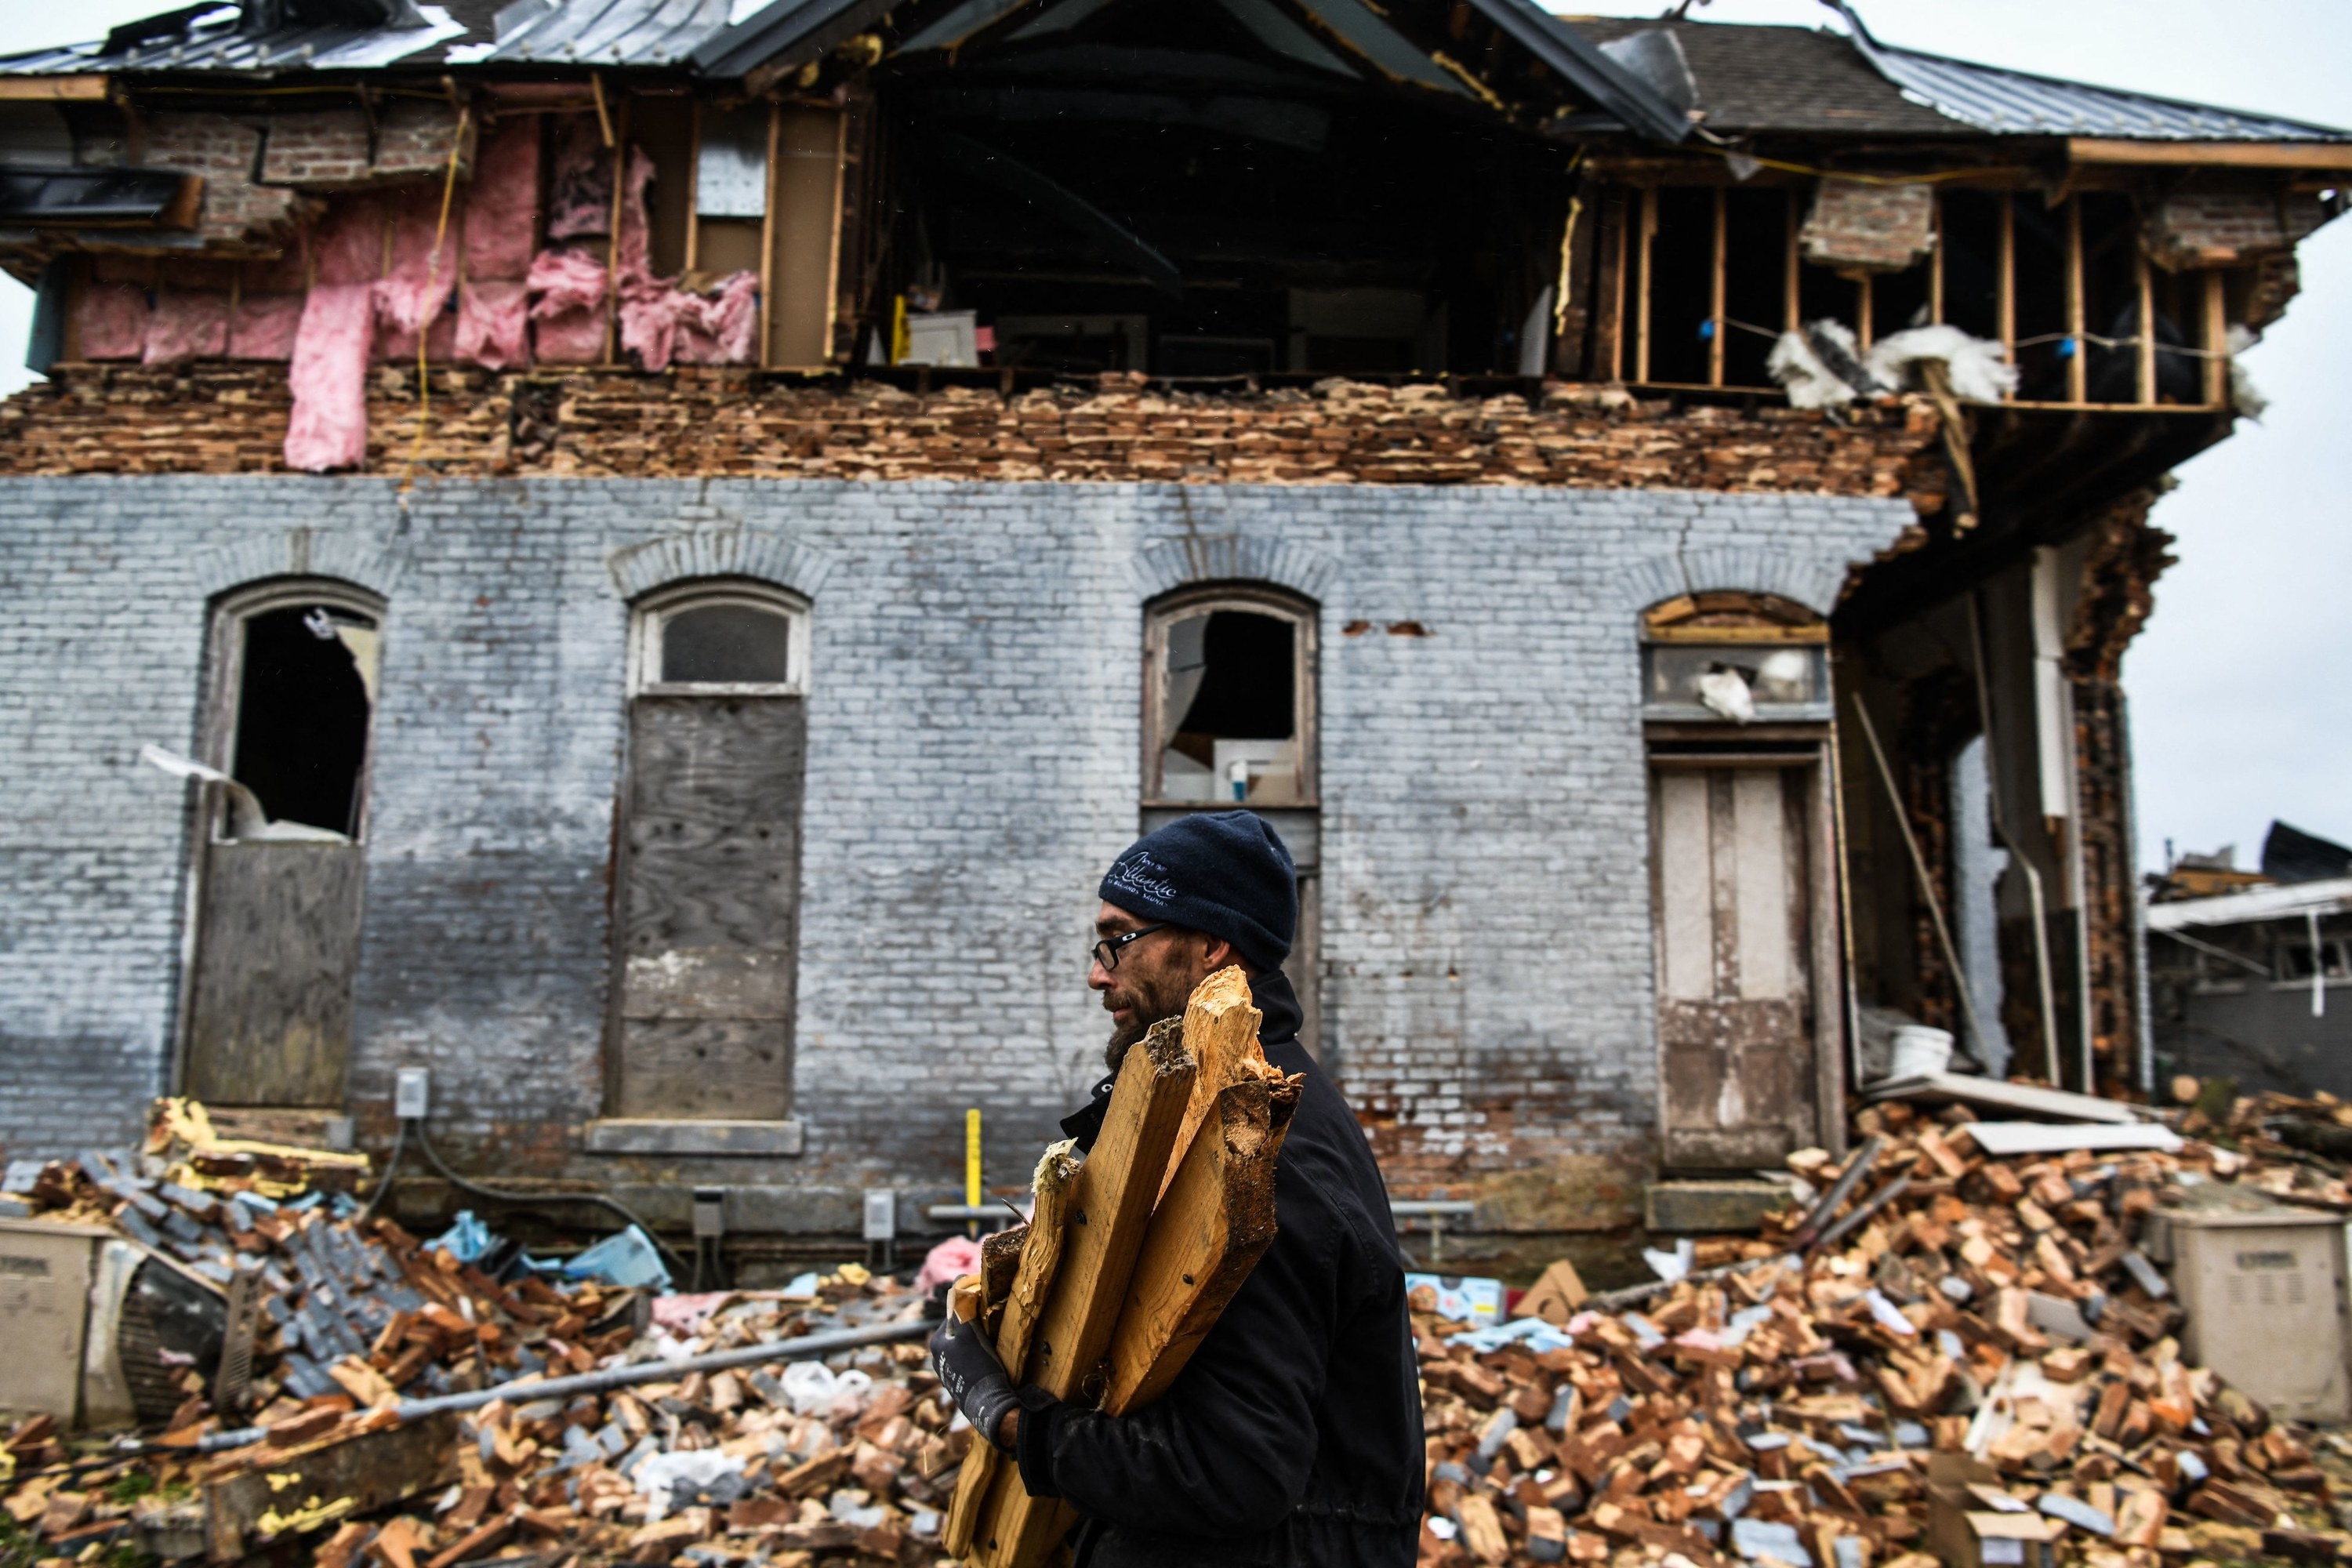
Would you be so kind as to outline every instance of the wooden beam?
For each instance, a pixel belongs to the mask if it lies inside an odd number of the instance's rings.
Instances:
[[[1709,385],[1717,386],[1724,384],[1727,303],[1727,192],[1718,185],[1713,193],[1713,227],[1710,290],[1710,331],[1708,343]]]
[[[2137,401],[2143,405],[2154,405],[2157,401],[2157,345],[2153,281],[2150,263],[2144,246],[2135,246],[2135,279],[2137,296]]]
[[[770,105],[765,174],[765,188],[761,249],[761,289],[759,310],[760,363],[763,367],[772,366],[774,310],[776,233],[782,116],[782,105],[772,100]]]
[[[1783,282],[1783,331],[1795,331],[1801,327],[1801,220],[1798,193],[1792,188],[1785,193]]]
[[[1248,1077],[1219,1089],[1155,1213],[1109,1352],[1109,1372],[1102,1409],[1114,1416],[1148,1405],[1164,1394],[1276,1234],[1275,1185],[1276,1156],[1300,1088],[1286,1081],[1277,1091],[1258,1077]]]
[[[1628,237],[1624,197],[1622,189],[1612,195],[1611,297],[1609,306],[1610,329],[1607,357],[1608,379],[1613,384],[1624,381],[1624,346],[1627,299]]]
[[[109,97],[109,79],[100,73],[58,76],[27,76],[0,79],[0,101],[103,101]]]
[[[1199,1070],[1178,1020],[1166,1020],[1129,1051],[1118,1077],[1100,1132],[1078,1175],[1057,1275],[1038,1323],[1024,1380],[1058,1399],[1082,1398],[1082,1385],[1108,1349],[1145,1238],[1150,1218]],[[1041,1563],[1075,1518],[1064,1500],[1031,1498],[1010,1472],[992,1490],[974,1539],[976,1561],[1000,1568]]]
[[[2068,142],[2069,158],[2074,163],[2279,170],[2352,171],[2352,142],[2147,142],[2095,138],[2073,138]]]
[[[1929,310],[1932,324],[1943,324],[1945,318],[1945,240],[1941,195],[1939,192],[1932,195],[1931,217],[1931,242],[1929,284]]]
[[[1081,1163],[1073,1141],[1050,1145],[1037,1168],[1033,1186],[1034,1206],[1023,1244],[1018,1269],[1008,1293],[995,1345],[1000,1359],[1017,1384],[1023,1380],[1034,1332],[1065,1251],[1068,1213]],[[1009,1460],[994,1445],[976,1437],[965,1458],[943,1528],[943,1542],[950,1556],[961,1558],[970,1552],[983,1508]]]
[[[1996,298],[1997,331],[2011,363],[2016,363],[2015,219],[2014,195],[2006,192],[2000,197]]]
[[[2064,268],[2066,326],[2070,348],[2066,366],[2068,401],[2075,403],[2087,401],[2087,346],[2083,338],[2085,331],[2085,302],[2080,196],[2069,195],[2065,202]]]
[[[1874,338],[1874,294],[1873,274],[1863,272],[1856,277],[1856,303],[1857,316],[1856,337],[1860,347],[1865,352],[1872,347]]]
[[[1654,185],[1643,188],[1639,224],[1639,279],[1635,310],[1636,346],[1634,381],[1646,384],[1650,378],[1652,330],[1653,244],[1657,226],[1658,191]]]
[[[604,363],[614,363],[618,353],[618,313],[622,227],[625,220],[627,181],[629,98],[624,97],[603,127],[607,144],[612,150],[613,186],[606,286]],[[600,117],[605,112],[600,76],[596,78]]]
[[[687,224],[683,266],[687,273],[697,271],[699,256],[698,179],[703,115],[703,101],[698,97],[691,100],[686,204]]]
[[[1234,1082],[1265,1079],[1271,1071],[1256,1037],[1263,1015],[1255,1007],[1246,974],[1238,965],[1223,968],[1203,980],[1189,998],[1183,1020],[1184,1047],[1197,1062],[1196,1077],[1159,1190],[1164,1196],[1196,1135],[1213,1110],[1220,1093]]]
[[[2225,356],[2228,332],[2225,279],[2221,269],[2214,268],[2204,271],[2202,307],[2203,327],[2201,345],[2207,355],[2204,361],[2204,400],[2209,407],[2222,408],[2229,404],[2229,364]]]

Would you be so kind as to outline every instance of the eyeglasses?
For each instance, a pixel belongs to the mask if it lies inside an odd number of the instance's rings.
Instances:
[[[1091,957],[1108,972],[1116,972],[1121,951],[1129,945],[1145,936],[1167,928],[1171,922],[1159,922],[1097,941],[1090,949]]]

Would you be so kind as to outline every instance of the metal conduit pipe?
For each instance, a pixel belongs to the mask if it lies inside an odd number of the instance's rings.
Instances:
[[[560,1378],[524,1383],[511,1382],[485,1389],[401,1402],[396,1409],[399,1425],[435,1415],[477,1409],[501,1399],[525,1402],[600,1393],[637,1384],[677,1380],[690,1373],[781,1361],[806,1360],[843,1350],[927,1335],[934,1325],[929,1320],[919,1319],[760,1342],[677,1361],[659,1359]],[[249,1446],[263,1441],[267,1429],[255,1426],[206,1435],[196,1445],[198,1451],[212,1452]],[[186,1451],[157,1443],[124,1444],[125,1452]]]

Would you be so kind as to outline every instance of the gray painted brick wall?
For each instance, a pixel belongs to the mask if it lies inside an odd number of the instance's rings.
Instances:
[[[435,1069],[437,1133],[496,1168],[598,1168],[575,1144],[602,1099],[609,856],[622,739],[626,595],[686,574],[742,571],[780,580],[814,603],[796,1090],[807,1155],[755,1179],[843,1191],[870,1181],[947,1190],[958,1182],[964,1105],[989,1114],[991,1180],[1013,1180],[1097,1070],[1103,1018],[1081,983],[1094,881],[1137,827],[1139,605],[1188,575],[1271,575],[1320,602],[1326,1053],[1387,1142],[1464,1175],[1645,1148],[1654,1116],[1644,791],[1635,641],[1639,608],[1687,587],[1767,588],[1826,609],[1844,574],[1912,521],[1902,501],[1643,491],[552,480],[419,485],[404,512],[385,480],[80,477],[0,482],[0,1151],[44,1155],[132,1136],[146,1098],[165,1089],[182,929],[188,790],[133,759],[142,742],[194,748],[209,597],[260,577],[299,570],[348,577],[387,598],[352,1104],[381,1117],[395,1065]]]

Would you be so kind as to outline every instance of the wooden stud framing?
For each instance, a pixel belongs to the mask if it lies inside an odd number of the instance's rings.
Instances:
[[[1931,323],[1941,324],[1945,321],[1945,239],[1941,195],[1939,191],[1932,196],[1931,217],[1931,238],[1928,305]]]
[[[1608,378],[1612,384],[1624,382],[1624,348],[1627,304],[1628,237],[1624,197],[1622,191],[1612,196],[1612,297],[1610,306],[1611,327],[1608,359]]]
[[[1783,326],[1785,331],[1795,331],[1801,328],[1801,211],[1797,191],[1791,186],[1785,194],[1785,215]]]
[[[698,96],[691,100],[688,163],[684,270],[690,274],[698,269],[699,243],[698,189],[699,156],[703,113],[702,100]]]
[[[1718,185],[1713,195],[1713,233],[1710,292],[1710,330],[1708,344],[1708,384],[1718,387],[1724,384],[1727,306],[1727,192]]]
[[[603,361],[609,366],[615,362],[618,350],[618,307],[621,235],[625,205],[630,99],[623,96],[604,128],[612,152],[613,186],[605,301],[606,316]],[[600,112],[604,105],[598,77]]]
[[[1650,381],[1652,331],[1653,251],[1658,219],[1658,191],[1656,186],[1643,187],[1639,225],[1639,280],[1635,309],[1636,343],[1634,382],[1645,384]]]
[[[2229,363],[2226,358],[2227,320],[2225,280],[2221,270],[2213,268],[2203,272],[2202,314],[2203,318],[2202,345],[2206,353],[2203,381],[2204,401],[2211,408],[2223,408],[2229,404]]]
[[[838,350],[837,331],[848,142],[848,113],[843,110],[835,115],[835,137],[823,337],[824,359],[832,360]]]
[[[2067,397],[2070,403],[2082,404],[2087,401],[2087,346],[2084,340],[2085,330],[2085,303],[2080,195],[2068,195],[2065,204],[2065,329],[2072,347],[2066,363]]]
[[[2137,311],[2137,401],[2144,406],[2157,404],[2157,339],[2155,330],[2154,289],[2151,266],[2145,247],[2135,247],[2135,267]]]
[[[1856,337],[1860,347],[1865,351],[1871,348],[1874,340],[1874,303],[1873,275],[1865,271],[1856,277],[1856,309],[1857,312]]]
[[[1999,222],[1996,296],[1997,331],[2011,364],[2016,361],[2015,289],[2015,216],[2013,194],[2003,192],[1999,198]]]
[[[759,317],[760,363],[764,367],[772,363],[776,211],[779,195],[779,164],[782,110],[780,102],[770,101],[761,252],[761,289]]]

